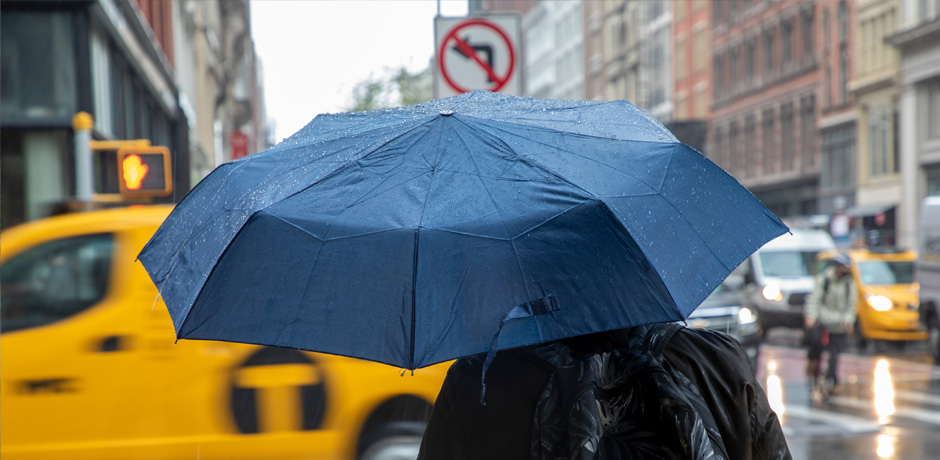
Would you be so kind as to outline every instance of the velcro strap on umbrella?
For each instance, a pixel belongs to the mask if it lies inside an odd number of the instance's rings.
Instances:
[[[547,313],[557,311],[561,308],[553,295],[548,296],[533,300],[513,307],[500,321],[498,330],[492,341],[484,362],[482,370],[481,381],[482,388],[480,401],[482,405],[486,405],[484,400],[486,391],[485,380],[486,373],[494,358],[497,350],[498,340],[500,334],[505,323],[511,320],[523,318],[528,318]]]

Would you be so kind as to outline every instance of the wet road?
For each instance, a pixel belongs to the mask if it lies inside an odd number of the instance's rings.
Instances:
[[[805,379],[805,352],[799,346],[799,332],[773,330],[761,350],[758,366],[758,376],[767,391],[771,403],[781,420],[794,460],[821,459],[940,459],[940,366],[934,366],[921,345],[916,343],[903,348],[891,346],[861,352],[852,348],[841,356],[839,369],[840,385],[827,403],[814,402]]]

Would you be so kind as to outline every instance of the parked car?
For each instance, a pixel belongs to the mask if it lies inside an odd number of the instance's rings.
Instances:
[[[936,362],[940,365],[940,196],[932,196],[924,199],[921,209],[918,237],[918,249],[920,257],[915,265],[915,273],[914,277],[920,288],[920,304],[919,319],[922,325],[928,332],[928,342],[927,347]]]
[[[791,233],[785,234],[767,243],[748,258],[736,271],[745,277],[745,294],[748,298],[748,305],[753,306],[758,314],[760,327],[764,333],[775,327],[785,327],[802,329],[804,324],[803,313],[805,300],[814,287],[814,279],[813,264],[818,252],[835,249],[834,241],[826,231],[812,229],[793,229]]]
[[[914,280],[914,265],[917,258],[916,251],[893,248],[865,248],[840,251],[850,258],[852,275],[858,290],[857,318],[854,334],[860,345],[875,341],[899,342],[924,340],[928,337],[925,329],[920,325],[918,317],[919,300],[918,296],[919,286]],[[819,254],[814,272],[821,273],[829,264],[838,251],[827,251]]]
[[[170,211],[169,206],[145,206],[63,215],[4,230],[0,242],[0,268],[2,372],[0,376],[0,424],[3,428],[2,458],[132,459],[137,458],[375,459],[404,451],[416,455],[425,422],[449,365],[445,363],[403,375],[398,368],[367,361],[290,349],[211,341],[182,340],[177,344],[170,316],[136,255]]]
[[[709,296],[689,317],[687,322],[690,327],[711,329],[729,334],[741,343],[753,365],[756,365],[761,341],[761,336],[757,313],[754,309],[748,306],[748,298],[741,283],[733,280],[727,280],[716,288]]]

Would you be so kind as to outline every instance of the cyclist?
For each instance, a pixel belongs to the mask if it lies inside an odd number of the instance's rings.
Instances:
[[[845,345],[848,334],[852,333],[857,314],[858,293],[851,272],[851,262],[848,256],[840,253],[835,256],[829,266],[816,277],[815,286],[806,304],[805,315],[806,334],[808,334],[807,375],[813,383],[819,376],[821,355],[824,347],[828,348],[829,359],[826,376],[833,387],[838,383],[837,374],[838,357]]]

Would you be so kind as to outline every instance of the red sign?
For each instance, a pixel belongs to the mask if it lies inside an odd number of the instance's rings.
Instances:
[[[481,18],[472,18],[456,24],[444,35],[437,54],[438,60],[439,74],[450,88],[457,93],[461,93],[479,89],[497,92],[503,89],[513,76],[517,65],[515,47],[512,40],[503,28],[491,21]],[[483,77],[483,81],[475,81],[474,75]]]
[[[248,137],[246,133],[239,131],[232,131],[230,142],[232,153],[232,159],[235,160],[242,158],[248,155]]]

